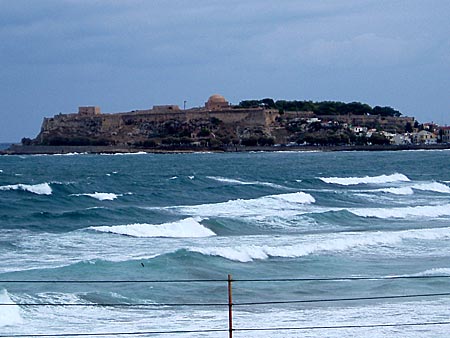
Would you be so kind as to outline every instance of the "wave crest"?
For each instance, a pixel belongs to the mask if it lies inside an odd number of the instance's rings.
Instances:
[[[368,247],[392,245],[407,240],[425,240],[450,239],[450,228],[437,228],[433,229],[427,229],[407,230],[391,232],[380,232],[358,233],[352,232],[339,234],[330,238],[324,237],[309,238],[306,242],[293,245],[282,245],[278,246],[260,245],[244,245],[233,247],[194,247],[188,248],[189,251],[211,256],[218,256],[227,259],[240,262],[250,262],[254,260],[264,260],[271,257],[288,258],[296,258],[306,256],[313,254],[325,254],[331,252],[341,252],[359,248],[367,249]]]
[[[405,175],[397,173],[390,175],[369,176],[361,177],[319,177],[319,179],[326,183],[333,184],[348,186],[348,185],[369,184],[380,184],[396,182],[407,182],[411,180]]]
[[[215,233],[201,224],[195,218],[187,218],[179,221],[161,224],[135,224],[111,226],[104,226],[92,227],[88,228],[101,232],[105,232],[136,237],[172,237],[176,238],[195,237],[206,237],[215,236]]]
[[[31,185],[26,184],[22,184],[10,185],[0,186],[0,190],[8,191],[9,190],[21,190],[25,191],[39,195],[51,195],[52,193],[52,189],[48,183],[43,183],[39,184]]]
[[[384,219],[391,218],[406,218],[415,217],[419,218],[426,217],[435,217],[450,216],[450,203],[445,205],[425,206],[406,207],[388,208],[360,208],[348,209],[348,211],[358,216],[363,217],[371,217]]]
[[[101,201],[108,200],[114,200],[118,198],[119,197],[123,196],[122,194],[108,193],[102,193],[96,192],[95,193],[91,193],[73,194],[69,195],[72,196],[87,196]]]
[[[244,185],[256,185],[267,186],[280,189],[288,189],[290,188],[284,186],[269,182],[253,181],[245,181],[223,177],[215,176],[207,176],[207,178],[220,182],[225,183],[235,184]]]
[[[425,191],[430,191],[442,193],[450,193],[450,187],[444,184],[437,182],[432,182],[428,183],[414,184],[412,187],[413,189]]]
[[[187,206],[168,207],[167,209],[173,209],[179,212],[190,215],[194,215],[202,217],[233,217],[231,218],[246,216],[270,216],[283,214],[284,215],[294,215],[306,212],[302,209],[306,205],[316,202],[312,195],[302,192],[295,193],[263,196],[259,198],[244,200],[245,199],[230,200],[226,202]]]
[[[0,327],[5,326],[21,324],[23,322],[22,318],[20,314],[20,308],[14,302],[10,297],[7,291],[4,289],[0,291],[0,303],[5,304],[12,304],[7,306],[0,306]]]

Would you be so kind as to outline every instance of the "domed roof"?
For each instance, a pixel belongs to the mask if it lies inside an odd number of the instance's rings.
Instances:
[[[213,102],[217,103],[222,102],[227,102],[223,96],[218,94],[213,94],[215,95],[210,96],[208,100],[208,102]]]

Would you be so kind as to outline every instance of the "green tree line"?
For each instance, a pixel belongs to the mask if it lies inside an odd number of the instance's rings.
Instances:
[[[372,108],[370,105],[364,103],[356,102],[347,103],[336,101],[323,101],[319,102],[309,101],[299,101],[295,100],[291,101],[285,100],[279,100],[275,101],[269,98],[258,100],[244,100],[239,103],[239,108],[245,108],[264,107],[272,109],[277,109],[281,112],[288,111],[310,111],[318,115],[344,115],[348,114],[359,115],[374,115],[399,117],[403,114],[389,106],[384,107],[376,106]]]

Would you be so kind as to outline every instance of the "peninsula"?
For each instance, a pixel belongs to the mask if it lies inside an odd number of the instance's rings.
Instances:
[[[273,100],[269,99],[241,101],[238,105],[231,105],[223,96],[216,94],[209,97],[203,107],[183,109],[176,105],[154,106],[150,109],[116,113],[101,113],[100,107],[93,106],[79,107],[78,113],[60,114],[44,119],[40,132],[35,139],[23,138],[21,144],[11,146],[5,153],[61,153],[75,151],[80,152],[133,152],[142,150],[149,151],[193,151],[212,150],[235,151],[259,148],[278,150],[287,147],[329,147],[334,149],[357,147],[361,148],[387,146],[393,145],[402,147],[444,144],[449,143],[450,135],[450,128],[427,124],[420,124],[412,117],[403,116],[400,112],[390,107],[374,107],[358,102],[347,103],[331,101],[322,102]]]

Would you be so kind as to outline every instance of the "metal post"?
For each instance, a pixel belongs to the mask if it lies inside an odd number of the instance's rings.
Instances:
[[[232,311],[232,304],[233,306],[232,299],[232,275],[230,274],[228,274],[228,320],[229,334],[229,338],[232,338],[233,336],[233,330]]]

